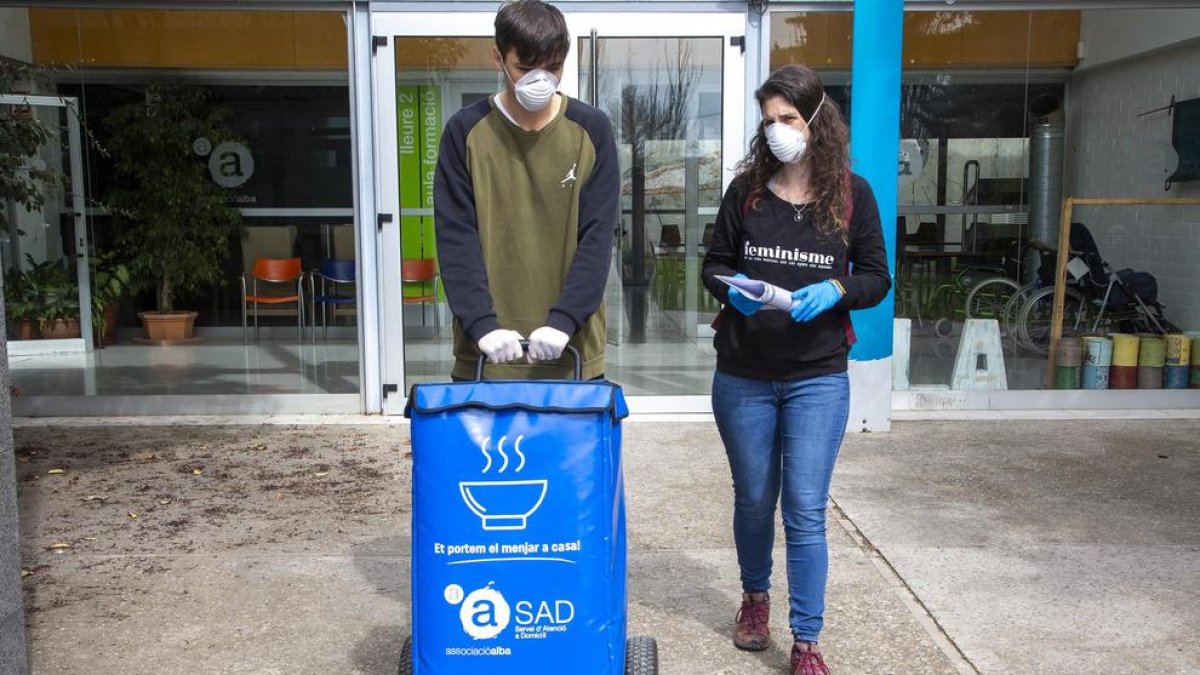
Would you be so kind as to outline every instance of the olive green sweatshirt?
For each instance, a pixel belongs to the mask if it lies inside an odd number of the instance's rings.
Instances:
[[[434,187],[435,226],[440,270],[450,308],[454,316],[454,378],[473,378],[479,354],[475,343],[489,332],[502,328],[517,331],[526,337],[539,326],[551,326],[571,336],[570,344],[582,355],[584,379],[604,374],[605,326],[602,303],[617,216],[620,177],[610,120],[600,111],[580,101],[561,95],[557,116],[540,131],[524,131],[498,110],[490,97],[462,109],[449,120],[442,137]],[[555,363],[533,365],[522,362],[486,366],[487,379],[561,379],[572,375],[569,355]]]

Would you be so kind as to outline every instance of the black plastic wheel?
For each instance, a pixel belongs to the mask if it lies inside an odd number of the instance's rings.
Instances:
[[[626,652],[625,675],[658,675],[658,658],[657,645],[654,638],[646,636],[636,636],[628,638],[626,645]]]
[[[409,634],[405,639],[402,649],[398,673],[401,675],[412,675],[413,669],[412,638]]]

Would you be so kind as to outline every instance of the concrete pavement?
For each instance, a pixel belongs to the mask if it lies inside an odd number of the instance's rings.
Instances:
[[[408,620],[408,428],[401,426],[25,427],[16,429],[24,565],[35,572],[24,581],[33,673],[393,673]],[[824,649],[834,673],[1200,673],[1197,475],[1199,421],[1158,422],[899,423],[893,433],[849,436],[835,478],[830,525],[831,567]],[[739,594],[730,531],[729,474],[715,429],[710,423],[628,423],[624,442],[629,521],[629,633],[654,635],[659,641],[662,673],[785,673],[789,641],[782,601],[772,618],[775,648],[759,655],[737,652],[727,638]],[[781,564],[776,567],[777,598],[784,598]],[[48,475],[49,468],[66,464],[67,474]]]

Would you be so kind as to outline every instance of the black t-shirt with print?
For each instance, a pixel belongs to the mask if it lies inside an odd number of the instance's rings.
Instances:
[[[836,306],[807,323],[795,323],[787,312],[764,309],[749,317],[728,306],[723,309],[714,342],[717,352],[717,368],[728,374],[748,378],[782,380],[806,378],[842,372],[847,369],[849,310],[874,306],[885,298],[891,284],[877,204],[868,182],[854,173],[851,180],[853,207],[848,243],[836,235],[821,235],[813,221],[813,215],[806,210],[798,223],[795,207],[767,190],[755,207],[748,207],[746,189],[741,180],[735,180],[723,197],[702,272],[705,286],[721,303],[728,303],[728,287],[714,276],[741,274],[791,290],[835,278],[846,288],[846,295]]]

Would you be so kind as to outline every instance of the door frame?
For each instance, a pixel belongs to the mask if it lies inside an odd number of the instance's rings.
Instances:
[[[400,269],[401,255],[398,146],[396,113],[395,37],[493,37],[495,12],[376,12],[371,15],[371,32],[375,54],[374,70],[377,207],[379,213],[378,248],[380,314],[381,378],[386,395],[383,404],[383,414],[402,414],[406,403],[405,380],[403,303],[386,300],[401,297]],[[559,90],[575,98],[580,95],[578,42],[594,33],[599,38],[672,37],[720,37],[722,42],[722,191],[733,181],[734,167],[745,152],[746,73],[743,46],[747,29],[745,12],[656,13],[652,12],[572,12],[568,4],[562,7],[573,43],[565,63]],[[631,396],[628,400],[632,413],[711,413],[710,397],[706,394],[689,395]],[[645,20],[654,16],[670,19],[670,30],[662,30],[662,22]],[[405,209],[403,215],[431,215],[423,210]]]
[[[54,340],[9,341],[8,350],[10,355],[92,351],[94,343],[91,316],[90,265],[89,241],[85,217],[87,202],[83,177],[81,115],[76,99],[72,97],[14,94],[0,95],[0,105],[26,105],[32,108],[66,109],[69,172],[67,190],[61,205],[72,216],[76,251],[76,268],[79,297],[81,338]]]

